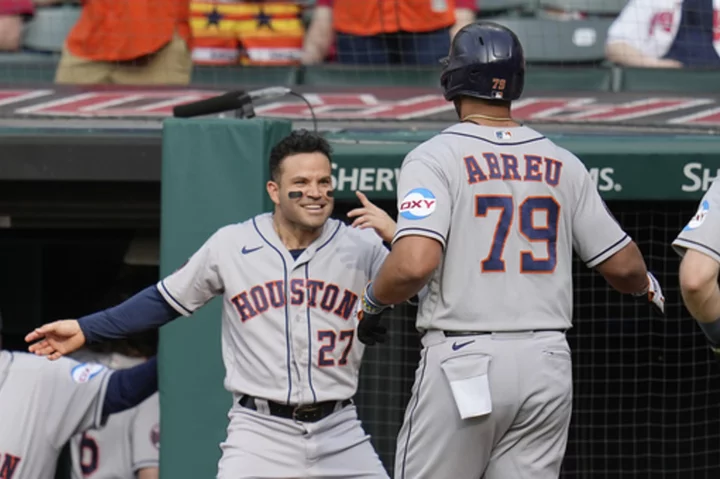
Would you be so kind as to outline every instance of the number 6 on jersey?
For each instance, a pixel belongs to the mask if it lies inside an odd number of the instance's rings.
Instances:
[[[560,214],[560,206],[552,196],[532,196],[525,199],[518,207],[519,225],[519,233],[532,243],[539,242],[545,243],[547,253],[545,258],[538,258],[529,250],[520,251],[520,272],[527,274],[546,274],[554,272],[557,262],[557,247],[556,243]],[[500,210],[490,250],[486,258],[481,261],[481,272],[506,272],[506,267],[504,257],[505,247],[513,222],[515,207],[512,195],[475,195],[475,217],[486,217],[491,210]],[[546,212],[546,223],[543,227],[535,225],[535,216],[536,212]]]

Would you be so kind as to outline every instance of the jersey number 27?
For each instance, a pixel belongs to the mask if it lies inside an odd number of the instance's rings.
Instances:
[[[520,252],[520,272],[530,274],[552,273],[555,269],[557,262],[557,236],[560,214],[560,206],[552,196],[532,196],[525,199],[518,207],[518,226],[520,234],[533,243],[539,242],[544,243],[547,251],[545,258],[538,258],[529,250]],[[508,236],[512,227],[515,214],[515,207],[513,197],[509,195],[475,195],[475,217],[486,217],[491,210],[500,210],[499,216],[490,250],[487,257],[481,261],[481,272],[505,272],[506,268],[504,259],[505,247]],[[546,224],[542,226],[535,226],[534,221],[534,213],[546,212]]]

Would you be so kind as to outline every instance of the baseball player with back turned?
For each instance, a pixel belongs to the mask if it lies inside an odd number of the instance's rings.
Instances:
[[[463,27],[455,37],[440,80],[447,100],[453,101],[460,121],[410,152],[401,166],[398,189],[399,217],[391,253],[363,295],[363,318],[359,323],[358,338],[370,345],[382,337],[381,310],[416,294],[426,283],[428,288],[419,305],[417,327],[423,333],[420,363],[398,440],[394,475],[395,479],[557,479],[565,450],[572,403],[571,355],[564,333],[572,326],[572,248],[588,267],[596,269],[616,290],[646,298],[662,312],[665,303],[657,280],[647,271],[641,252],[607,210],[585,166],[573,154],[511,118],[511,101],[519,98],[523,89],[525,65],[522,48],[513,32],[495,23],[479,22]]]
[[[71,479],[159,479],[159,394],[156,392],[137,406],[110,417],[102,427],[84,431],[71,439],[70,448],[72,462]],[[156,354],[157,337],[139,335],[125,340],[116,340],[83,348],[71,356],[78,361],[98,363],[115,370],[123,369],[144,363],[150,357]]]
[[[6,351],[0,348],[0,479],[53,479],[60,451],[73,435],[104,425],[108,417],[135,407],[157,391],[157,370],[155,358],[128,369],[114,371],[98,363],[90,362],[82,363],[69,358],[61,358],[57,361],[51,362],[27,353]]]
[[[178,271],[113,308],[76,320],[55,321],[34,331],[26,339],[38,342],[29,349],[52,359],[70,353],[87,342],[105,340],[165,324],[180,315],[188,316],[218,294],[223,296],[222,354],[226,370],[225,387],[235,395],[218,474],[220,479],[265,478],[388,478],[385,470],[360,423],[352,399],[356,391],[363,346],[355,338],[360,293],[379,268],[388,252],[374,229],[388,242],[396,230],[394,221],[360,195],[364,206],[353,213],[356,229],[329,217],[333,207],[330,146],[322,137],[302,131],[292,133],[273,148],[270,157],[271,180],[266,188],[275,206],[274,213],[262,214],[242,223],[222,227],[207,240]]]
[[[720,270],[720,181],[715,179],[701,201],[697,211],[671,245],[682,257],[679,272],[680,284],[683,302],[706,336],[716,359],[720,362],[720,289],[718,285],[718,274]]]

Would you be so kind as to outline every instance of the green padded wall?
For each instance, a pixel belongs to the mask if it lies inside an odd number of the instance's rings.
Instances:
[[[272,146],[291,131],[291,122],[265,119],[239,120],[202,119],[198,120],[169,119],[164,122],[162,143],[161,250],[160,274],[163,278],[178,268],[221,226],[242,221],[269,208],[270,203],[265,188],[267,177],[267,159]],[[190,479],[215,477],[221,452],[218,444],[226,438],[227,413],[231,405],[231,396],[223,389],[224,369],[220,351],[221,299],[216,298],[188,318],[182,317],[161,328],[159,358],[161,421],[161,445],[160,470],[162,479]]]

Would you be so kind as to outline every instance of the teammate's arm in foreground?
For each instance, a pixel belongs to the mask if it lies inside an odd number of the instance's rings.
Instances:
[[[403,163],[398,183],[398,191],[400,203],[397,230],[394,236],[391,250],[374,279],[366,288],[362,298],[363,318],[358,327],[358,339],[369,346],[383,341],[387,329],[379,324],[380,314],[388,307],[408,300],[420,292],[440,264],[451,220],[451,197],[447,180],[440,166],[431,159],[418,156],[408,156]],[[419,207],[416,212],[411,205],[404,209],[403,204],[414,205],[414,201],[428,201],[432,204]]]
[[[680,286],[683,302],[706,336],[716,357],[720,362],[720,289],[718,285],[718,275],[720,270],[720,184],[716,179],[701,201],[698,210],[672,244],[676,252],[682,256],[679,271]]]

